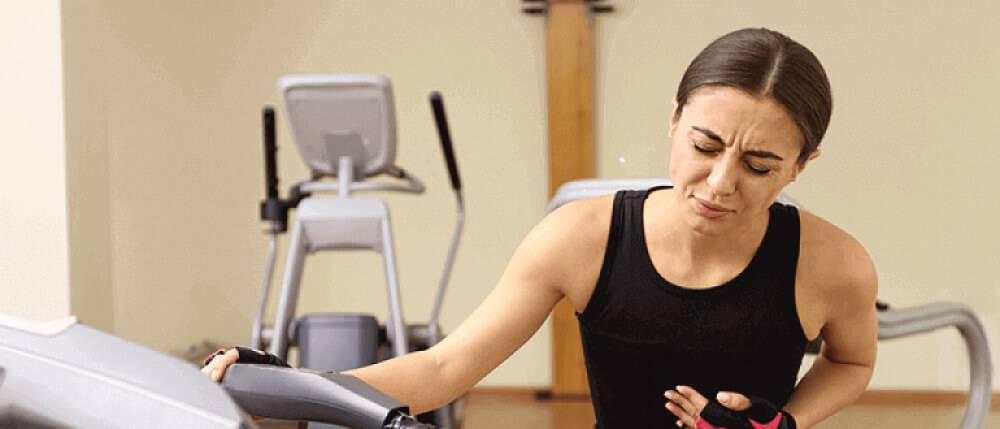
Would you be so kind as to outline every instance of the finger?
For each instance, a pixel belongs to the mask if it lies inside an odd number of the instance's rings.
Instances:
[[[240,357],[239,352],[236,348],[232,348],[226,352],[224,356],[226,360],[227,366],[236,363]]]
[[[668,410],[678,418],[679,425],[688,428],[695,428],[696,423],[697,419],[693,416],[687,413],[683,408],[672,402],[667,402],[665,406]]]
[[[677,387],[677,390],[688,398],[695,408],[694,415],[700,415],[709,401],[701,394],[696,390],[688,386],[681,385]]]
[[[220,356],[215,370],[211,376],[217,381],[220,381],[224,375],[227,368],[237,362],[239,358],[239,352],[234,348],[227,351],[224,355]]]
[[[677,417],[679,418],[683,417],[688,414],[683,408],[672,402],[668,401],[665,405],[665,408]]]
[[[215,381],[220,381],[225,372],[226,368],[237,361],[239,357],[238,351],[231,349],[222,354],[214,356],[208,364],[201,371],[207,375]]]
[[[222,368],[228,365],[227,356],[223,354],[222,355],[218,355],[212,358],[212,359],[205,368],[218,369]]]
[[[741,394],[733,392],[719,392],[716,399],[723,405],[728,408],[735,411],[743,411],[750,408],[751,404],[750,400],[745,396]]]
[[[222,354],[226,352],[226,348],[221,348],[206,357],[203,361],[202,366],[207,366],[210,361],[216,356]]]
[[[668,390],[665,394],[665,396],[669,401],[674,403],[682,407],[685,411],[688,414],[696,416],[700,410],[698,410],[688,397],[676,391],[672,390]]]

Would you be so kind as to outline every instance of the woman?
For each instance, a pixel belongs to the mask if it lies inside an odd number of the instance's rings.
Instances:
[[[433,348],[348,372],[421,412],[443,405],[462,394],[519,348],[539,328],[559,299],[567,298],[578,314],[598,428],[730,427],[809,428],[852,402],[865,388],[872,374],[876,347],[876,272],[864,248],[845,232],[814,215],[774,201],[819,153],[818,147],[829,122],[832,104],[829,84],[822,66],[809,50],[781,34],[767,29],[744,29],[726,35],[706,47],[690,64],[677,90],[670,128],[672,146],[669,170],[674,187],[628,192],[571,203],[545,217],[520,244],[494,291],[452,334]],[[806,342],[823,333],[824,349],[806,376],[795,385]],[[234,349],[214,358],[204,371],[217,380],[239,354]]]

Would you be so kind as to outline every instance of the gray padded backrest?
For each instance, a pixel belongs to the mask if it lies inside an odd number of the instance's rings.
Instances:
[[[613,178],[605,179],[584,179],[568,182],[559,187],[548,206],[547,211],[550,212],[565,204],[576,200],[611,194],[621,190],[633,190],[646,189],[656,186],[668,186],[673,184],[669,178]],[[778,198],[778,202],[801,208],[800,203],[782,193]]]
[[[339,158],[346,155],[354,158],[354,176],[356,180],[379,174],[392,166],[395,160],[396,134],[395,111],[390,81],[385,77],[378,75],[291,75],[280,78],[279,84],[295,142],[304,161],[313,173],[325,176],[336,176]]]

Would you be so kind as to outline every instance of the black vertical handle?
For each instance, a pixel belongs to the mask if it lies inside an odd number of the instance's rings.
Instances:
[[[262,114],[264,145],[266,198],[260,202],[260,220],[271,222],[271,233],[278,233],[285,232],[287,228],[287,214],[289,206],[287,202],[281,200],[279,196],[276,155],[277,151],[275,124],[275,113],[272,106],[264,106]]]
[[[262,114],[263,126],[266,184],[266,199],[278,199],[278,181],[276,161],[277,146],[276,142],[275,121],[275,114],[273,106],[264,106]]]
[[[445,112],[442,98],[440,93],[436,91],[431,93],[430,100],[435,119],[436,126],[449,173],[451,184],[455,191],[461,191],[461,182],[456,160],[454,154],[450,133]]]

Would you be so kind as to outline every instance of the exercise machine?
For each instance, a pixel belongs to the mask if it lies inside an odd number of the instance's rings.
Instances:
[[[438,92],[431,95],[430,102],[456,202],[456,224],[430,316],[426,323],[408,325],[403,317],[388,206],[380,197],[359,197],[354,193],[378,191],[420,194],[426,187],[416,176],[395,164],[397,134],[392,89],[388,78],[376,75],[293,75],[280,78],[279,85],[298,152],[310,171],[309,178],[293,185],[285,199],[279,196],[276,157],[277,148],[273,108],[266,108],[263,115],[265,140],[266,196],[261,205],[261,219],[270,223],[270,239],[262,287],[251,337],[251,345],[287,360],[289,347],[298,346],[299,367],[341,371],[372,364],[384,359],[427,348],[439,342],[442,335],[438,320],[464,222],[464,207],[459,173],[453,151],[442,99]],[[389,310],[385,326],[380,325],[374,316],[366,314],[318,313],[304,315],[294,320],[306,256],[318,251],[372,250],[382,255]],[[264,323],[274,268],[278,236],[288,230],[288,211],[296,209],[274,322],[271,326]],[[452,404],[421,418],[432,421],[442,428],[457,428],[460,420]]]
[[[369,128],[338,127],[333,119],[314,127],[308,121],[293,127],[299,141],[318,136],[320,144],[310,140],[302,149],[314,176],[294,186],[289,199],[279,199],[277,189],[273,109],[264,109],[268,197],[261,206],[261,215],[272,224],[267,281],[272,270],[277,234],[285,231],[288,209],[298,207],[289,266],[298,268],[286,274],[286,284],[294,278],[294,294],[283,293],[279,308],[280,336],[268,336],[261,323],[269,284],[266,280],[253,333],[255,346],[274,338],[271,349],[286,352],[289,343],[300,346],[300,356],[319,362],[331,355],[359,361],[358,341],[390,342],[390,353],[399,354],[439,341],[437,322],[445,286],[460,235],[462,220],[461,188],[440,95],[432,94],[432,105],[459,207],[459,219],[429,324],[406,327],[401,314],[387,210],[381,200],[353,198],[350,191],[387,190],[420,193],[424,188],[419,180],[393,164],[395,139],[391,96],[386,79],[368,76],[334,77],[294,77],[283,81],[288,109],[294,117],[326,114],[331,103],[353,104],[335,95],[354,97],[366,112],[334,116]],[[251,429],[257,427],[246,414],[365,429],[433,429],[408,415],[406,406],[352,377],[335,372],[340,369],[302,370],[240,364],[230,366],[220,386],[190,364],[78,323],[74,317],[38,324],[0,316],[0,427],[29,429],[104,428],[200,428]],[[322,323],[299,320],[296,335],[289,336],[303,254],[329,248],[375,248],[385,255],[391,312],[388,328],[361,330],[336,324],[332,330]],[[352,177],[366,177],[385,173],[406,183],[365,183]],[[457,427],[449,408],[429,416],[448,423],[440,427]],[[311,194],[337,190],[337,198],[317,198]],[[345,314],[339,321],[374,320]],[[319,181],[330,174],[338,179],[336,185]],[[333,99],[324,98],[327,89],[335,93]],[[363,118],[377,117],[375,123],[364,123]]]
[[[256,429],[256,425],[244,411],[260,416],[338,424],[360,429],[434,429],[408,415],[406,406],[372,388],[357,378],[329,372],[299,370],[269,366],[237,364],[229,368],[220,386],[191,364],[78,323],[74,317],[37,324],[0,315],[0,427],[18,429],[123,429],[139,427],[151,429],[195,428],[202,429]]]
[[[992,366],[987,336],[981,322],[968,306],[955,303],[934,303],[917,307],[898,310],[878,301],[878,339],[885,340],[900,338],[951,327],[959,331],[966,345],[970,364],[970,376],[969,399],[960,429],[983,429],[989,413],[992,392]],[[550,212],[570,202],[580,199],[612,194],[620,190],[631,189],[646,189],[656,186],[672,186],[670,179],[649,178],[645,179],[586,179],[573,181],[563,184],[557,191],[547,207]],[[777,201],[800,207],[800,203],[782,194]],[[813,353],[819,352],[820,337],[806,348]]]

